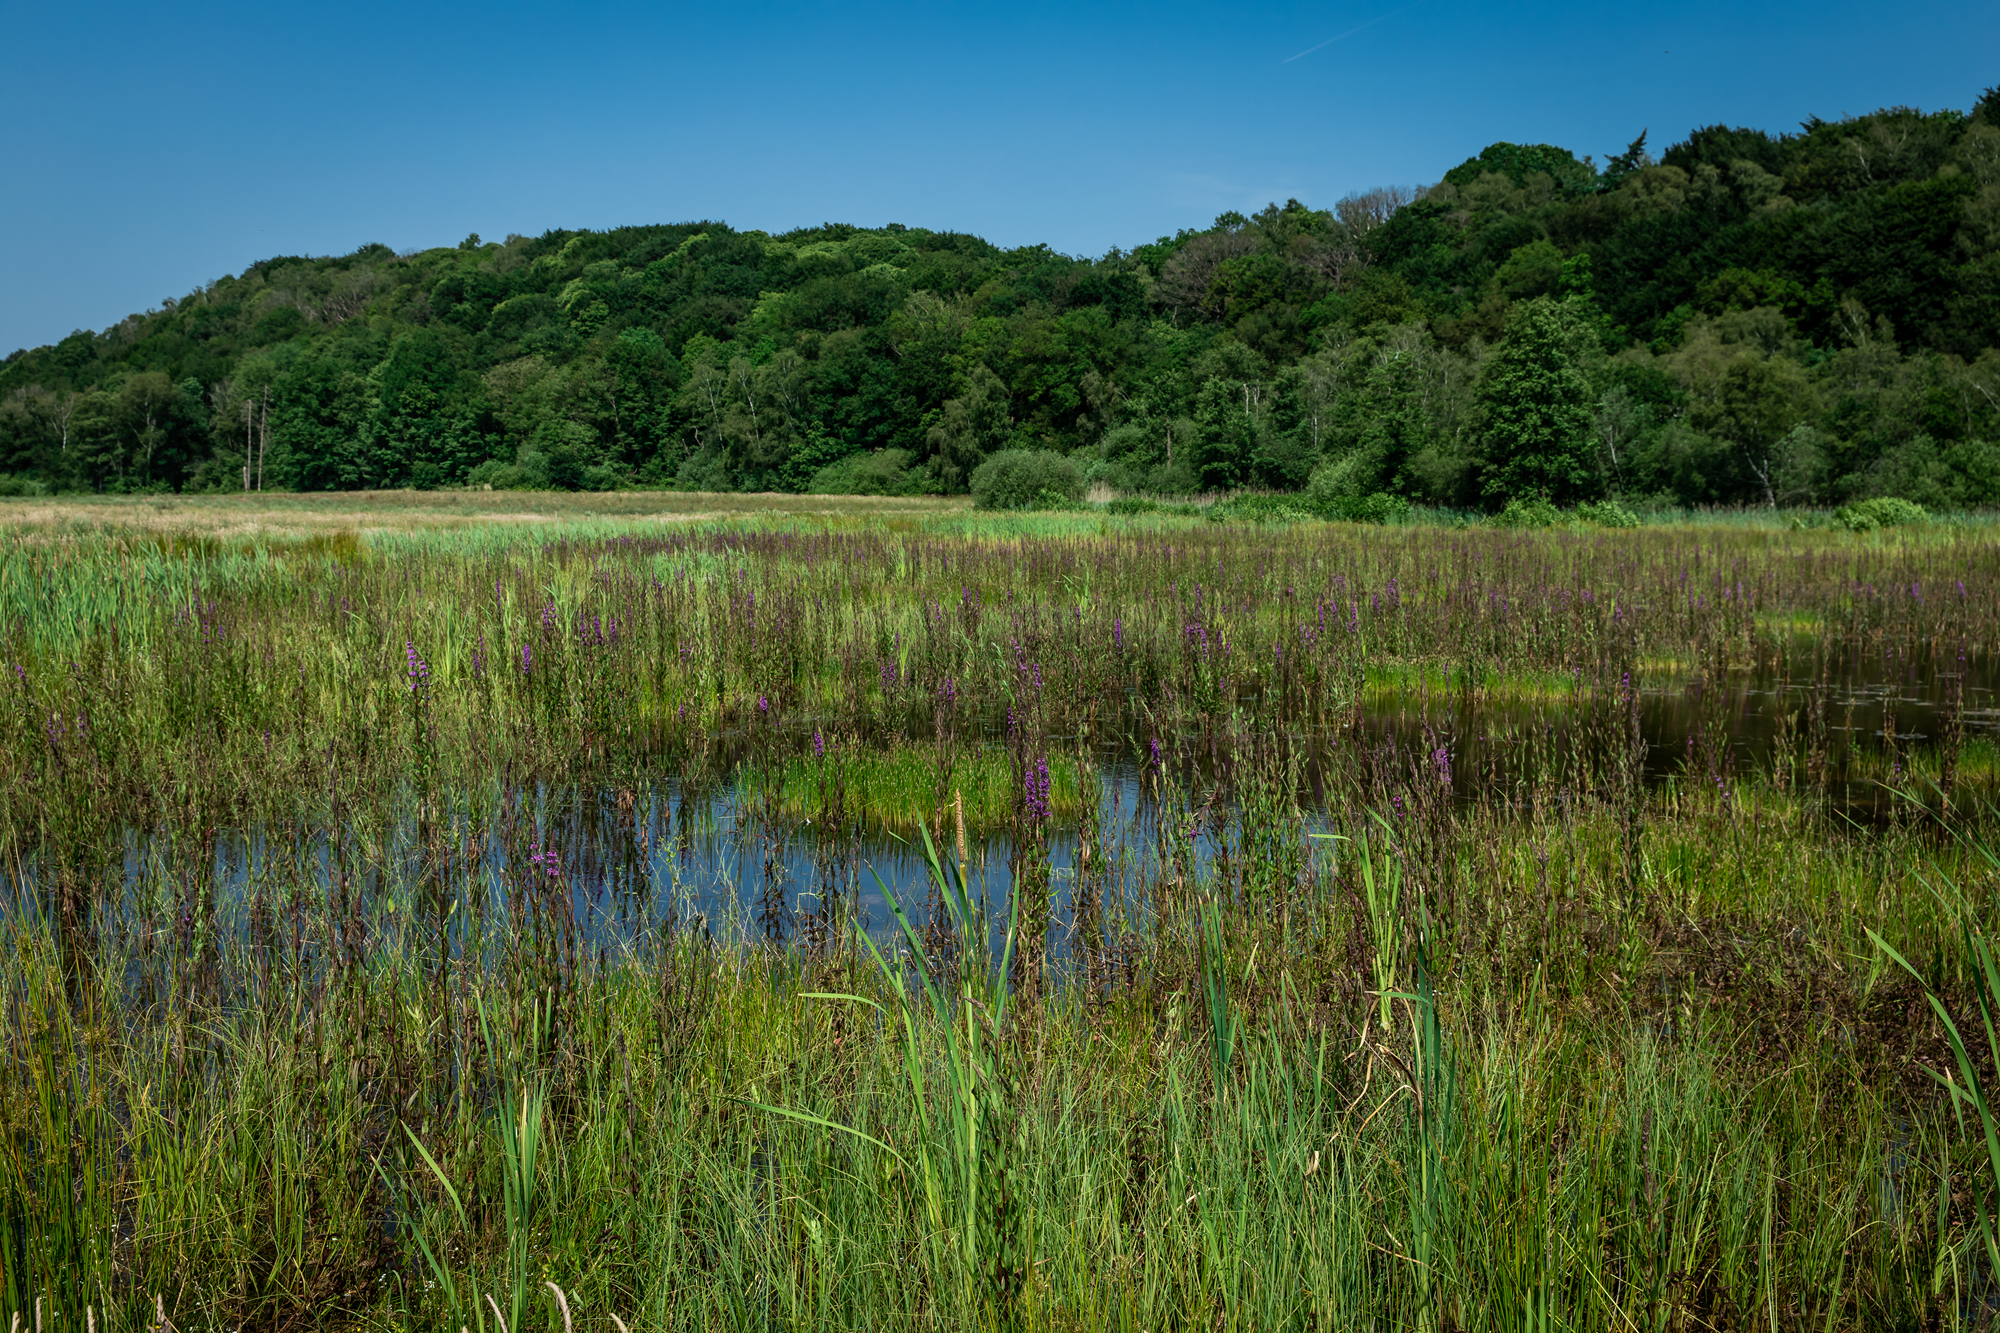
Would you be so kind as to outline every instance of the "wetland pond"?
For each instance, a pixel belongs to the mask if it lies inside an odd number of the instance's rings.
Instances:
[[[381,929],[452,899],[504,914],[527,886],[565,901],[575,929],[590,949],[630,949],[658,930],[698,929],[723,939],[808,939],[850,911],[879,943],[898,934],[884,888],[919,922],[933,889],[917,819],[854,816],[832,833],[812,809],[760,796],[752,747],[740,731],[716,737],[722,776],[688,781],[674,771],[615,782],[496,786],[433,815],[430,827],[394,811],[352,821],[339,831],[217,830],[209,854],[217,921],[241,932],[301,891],[328,903],[349,895]],[[1597,795],[1636,755],[1646,785],[1752,801],[1788,768],[1791,783],[1805,783],[1815,744],[1823,756],[1819,801],[1840,821],[1877,828],[1936,776],[1941,742],[1956,727],[1961,771],[1990,781],[2000,755],[2000,675],[1984,657],[1936,671],[1888,654],[1847,655],[1818,680],[1785,679],[1769,669],[1600,691],[1580,679],[1563,689],[1468,691],[1444,676],[1369,697],[1340,724],[1286,733],[1291,761],[1285,771],[1298,814],[1288,836],[1332,838],[1366,806],[1395,818],[1408,791],[1436,783],[1452,804],[1526,813]],[[1128,714],[1124,726],[1085,744],[1076,736],[1047,738],[1069,798],[1048,812],[1025,857],[1050,894],[1054,921],[1074,923],[1079,874],[1089,877],[1113,924],[1132,921],[1170,856],[1176,828],[1162,828],[1160,792],[1175,791],[1187,873],[1205,880],[1229,851],[1228,824],[1244,817],[1233,780],[1248,732],[1219,725],[1171,740],[1148,735],[1145,717]],[[100,925],[180,920],[191,928],[186,851],[135,831],[126,834],[120,891],[98,908]],[[1003,919],[1017,868],[1016,819],[957,821],[949,805],[923,814],[940,856],[951,863],[963,845],[968,886],[996,922]],[[1006,715],[988,718],[956,743],[960,768],[981,756],[1017,789]],[[759,737],[765,753],[813,754],[814,731]],[[43,898],[33,861],[16,873],[17,904],[30,913]],[[1085,812],[1075,775],[1090,771],[1095,811]]]

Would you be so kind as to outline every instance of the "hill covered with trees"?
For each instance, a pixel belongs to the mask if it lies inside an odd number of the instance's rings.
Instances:
[[[271,259],[105,330],[11,355],[0,371],[0,488],[65,490],[670,485],[699,489],[962,491],[980,461],[1005,447],[1067,452],[1094,481],[1170,494],[1250,485],[1484,508],[1521,495],[1710,503],[1816,503],[1892,494],[1934,506],[2000,503],[2000,89],[1965,112],[1892,109],[1779,134],[1711,126],[1653,157],[1644,136],[1602,165],[1555,146],[1493,144],[1425,190],[1377,189],[1320,209],[1292,201],[1091,260],[916,228],[828,225],[774,235],[707,222],[521,237],[401,254],[375,244],[341,257]]]

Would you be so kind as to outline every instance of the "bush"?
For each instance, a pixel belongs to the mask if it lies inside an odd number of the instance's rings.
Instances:
[[[1577,506],[1574,517],[1579,521],[1594,524],[1601,527],[1622,529],[1640,527],[1640,521],[1632,511],[1612,500],[1595,503],[1586,502]]]
[[[929,480],[924,470],[914,465],[914,454],[898,448],[873,452],[857,452],[819,469],[812,477],[806,488],[808,493],[819,495],[849,495],[894,496],[923,494]]]
[[[594,464],[583,469],[579,480],[580,488],[587,491],[611,491],[617,489],[620,483],[619,473],[607,464]]]
[[[544,480],[519,465],[503,463],[497,460],[486,460],[475,467],[467,474],[466,483],[472,489],[515,490],[540,488]]]
[[[1132,516],[1156,512],[1161,508],[1158,502],[1150,499],[1128,495],[1108,502],[1104,506],[1104,513],[1123,516]]]
[[[1401,497],[1378,491],[1362,497],[1337,497],[1329,499],[1319,506],[1320,513],[1327,518],[1356,523],[1386,524],[1406,521],[1411,511],[1410,503]]]
[[[1083,474],[1070,458],[1052,451],[1009,449],[990,455],[973,473],[969,483],[977,507],[984,509],[1026,509],[1060,507],[1076,503],[1083,493]]]
[[[1552,527],[1563,521],[1564,515],[1554,504],[1545,498],[1512,499],[1491,521],[1494,527],[1509,529],[1536,529]]]
[[[1836,510],[1834,520],[1852,532],[1867,532],[1887,527],[1926,522],[1930,516],[1922,506],[1900,498],[1886,496],[1860,501]]]
[[[1245,493],[1229,497],[1210,506],[1206,516],[1212,521],[1219,522],[1233,520],[1286,523],[1310,520],[1317,517],[1302,501],[1302,496],[1287,494],[1253,494]]]
[[[20,476],[0,475],[0,497],[41,497],[50,494],[48,485],[38,480]]]
[[[676,488],[683,491],[710,492],[734,491],[735,487],[724,460],[715,453],[705,451],[689,457],[682,463],[675,476]]]

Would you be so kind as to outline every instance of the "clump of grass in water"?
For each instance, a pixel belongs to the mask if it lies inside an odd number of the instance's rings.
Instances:
[[[954,799],[949,811],[937,807],[937,772],[925,750],[906,745],[881,755],[844,747],[828,747],[822,757],[807,753],[745,769],[740,779],[746,787],[769,791],[775,783],[774,814],[802,822],[820,813],[823,786],[832,776],[848,795],[846,811],[868,826],[904,833],[942,827],[942,819],[961,819],[966,827],[982,832],[1007,826],[1018,798],[1018,785],[1005,750],[985,749],[959,753],[949,773]],[[1078,817],[1079,792],[1075,761],[1065,756],[1049,756],[1050,789],[1048,799],[1052,816],[1066,821]]]

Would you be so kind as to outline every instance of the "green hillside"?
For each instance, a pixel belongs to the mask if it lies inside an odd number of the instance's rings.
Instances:
[[[774,235],[705,222],[511,238],[399,255],[376,244],[336,258],[274,257],[114,327],[12,355],[0,368],[0,490],[241,489],[298,488],[675,485],[692,489],[962,491],[980,460],[1005,447],[1069,452],[1092,481],[1165,493],[1250,486],[1488,507],[1520,494],[1703,503],[1822,503],[1887,493],[1942,506],[2000,502],[2000,90],[1966,112],[1891,109],[1781,135],[1712,126],[1652,157],[1643,137],[1604,165],[1548,145],[1492,144],[1427,190],[1378,190],[1319,209],[1294,201],[1090,260],[915,228],[830,225]]]

